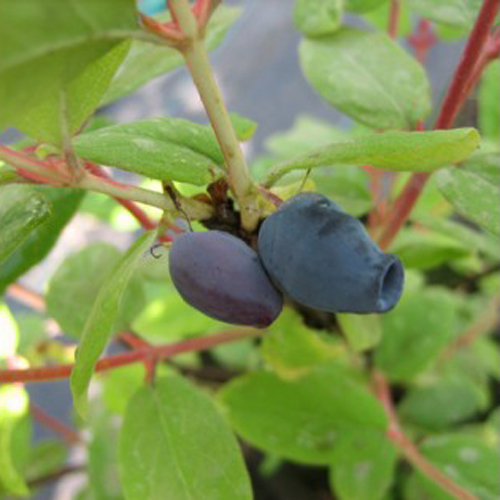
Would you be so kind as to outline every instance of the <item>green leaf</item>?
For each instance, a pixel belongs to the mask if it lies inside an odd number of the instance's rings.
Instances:
[[[29,495],[29,490],[22,475],[22,473],[25,450],[29,450],[30,431],[30,427],[22,424],[23,420],[28,410],[28,396],[24,388],[12,385],[5,385],[0,388],[0,481],[10,493],[25,497]]]
[[[306,327],[297,313],[290,309],[285,309],[277,320],[273,323],[264,337],[261,346],[262,357],[282,378],[293,380],[302,376],[318,365],[330,360],[346,357],[346,353],[340,343],[334,343],[327,337]]]
[[[299,462],[311,464],[330,464],[340,435],[360,429],[385,431],[386,419],[383,408],[365,386],[351,373],[344,367],[331,363],[317,368],[297,380],[286,381],[271,373],[263,371],[254,372],[233,380],[223,388],[221,396],[231,421],[236,430],[245,440],[268,453]]]
[[[121,433],[120,452],[120,468],[126,500],[250,500],[252,496],[249,478],[236,440],[208,396],[177,375],[157,380],[154,387],[143,387],[135,395],[128,406]]]
[[[500,208],[498,201],[500,194],[500,169],[499,156],[494,154],[479,155],[470,161],[463,164],[458,167],[449,167],[436,174],[436,182],[439,189],[444,196],[460,214],[476,223],[483,228],[496,235],[500,235]]]
[[[102,100],[101,105],[107,104],[129,94],[154,78],[164,74],[184,64],[183,56],[176,50],[163,45],[157,46],[150,43],[134,40],[130,50],[119,70],[112,80],[111,84]],[[228,29],[241,13],[241,8],[220,6],[211,18],[207,30],[205,42],[208,50],[213,50],[221,43]]]
[[[184,301],[171,282],[167,278],[159,282],[151,282],[146,284],[146,298],[147,304],[141,312],[135,319],[132,326],[134,330],[151,343],[177,340],[195,335],[203,335],[227,328],[227,324],[212,319],[191,307]],[[168,263],[166,255],[157,260],[161,262],[168,270]]]
[[[330,481],[333,491],[340,500],[382,500],[387,492],[394,478],[397,455],[395,447],[383,433],[362,431],[341,436],[337,443],[332,466],[330,470]]]
[[[238,140],[243,142],[248,140],[252,138],[257,128],[257,124],[256,122],[237,113],[230,113],[230,118],[236,133]]]
[[[471,417],[483,407],[483,399],[482,395],[471,381],[462,376],[453,378],[439,379],[425,385],[411,389],[398,407],[401,415],[406,421],[432,431],[442,431]]]
[[[455,335],[457,324],[457,313],[456,301],[451,293],[436,287],[430,287],[423,289],[418,288],[405,293],[401,301],[394,310],[383,316],[382,322],[384,335],[375,352],[375,362],[388,376],[393,381],[404,382],[410,380],[430,365],[443,348]]]
[[[50,216],[52,207],[49,201],[44,197],[42,193],[28,186],[20,185],[9,185],[0,187],[0,263],[3,263],[12,252],[27,238],[30,233]]]
[[[500,477],[498,473],[500,466],[500,459],[496,449],[488,447],[481,439],[472,435],[449,434],[434,437],[425,441],[421,447],[421,452],[446,475],[463,487],[480,500],[497,500],[500,492]],[[425,495],[433,500],[453,500],[452,495],[445,493],[439,486],[417,472],[416,478],[417,484]]]
[[[464,257],[471,254],[469,246],[448,236],[434,232],[418,229],[412,229],[410,230],[404,230],[400,232],[391,247],[391,252],[397,255],[402,261],[405,267],[425,270],[433,268],[447,262]]]
[[[424,119],[430,109],[430,96],[429,83],[422,67],[409,55],[385,34],[366,31],[350,27],[343,27],[332,35],[319,38],[302,40],[300,47],[300,59],[303,70],[310,83],[324,99],[355,120],[370,127],[378,129],[412,129],[418,121]]]
[[[482,3],[481,0],[441,0],[437,2],[434,0],[408,0],[408,5],[411,10],[430,20],[447,25],[466,28],[467,27],[472,27]]]
[[[34,444],[30,451],[25,470],[25,474],[28,480],[34,480],[55,472],[63,466],[68,456],[68,448],[60,440],[45,439]]]
[[[131,364],[131,365],[120,367],[104,373],[102,377],[103,381],[103,399],[107,410],[112,413],[120,415],[124,414],[128,403],[133,394],[142,387],[144,378],[144,366],[141,364]]]
[[[79,190],[56,188],[41,186],[36,188],[42,195],[50,201],[53,207],[52,215],[38,227],[32,231],[26,240],[7,259],[0,268],[0,295],[7,286],[35,265],[42,261],[52,248],[57,240],[62,230],[74,215],[85,192]]]
[[[363,20],[376,29],[383,32],[388,32],[391,15],[390,13],[393,2],[385,1],[369,11],[363,13]],[[410,11],[405,1],[399,4],[398,14],[397,35],[398,38],[410,36],[414,28],[414,19],[412,19]]]
[[[71,375],[70,381],[75,407],[80,414],[85,416],[87,412],[87,391],[93,372],[95,364],[105,347],[110,334],[114,328],[120,306],[127,287],[137,264],[155,239],[155,232],[145,234],[134,243],[108,276],[99,291],[86,322],[79,346],[76,355],[76,362]]]
[[[387,2],[389,0],[345,0],[345,7],[344,5],[345,10],[352,12],[360,13],[367,12],[374,9]]]
[[[217,172],[217,165],[223,165],[223,158],[213,131],[208,127],[184,120],[173,118],[157,118],[103,128],[77,137],[74,141],[74,147],[77,155],[100,164],[117,167],[156,179],[173,180],[199,185],[207,184]]]
[[[408,171],[431,172],[452,163],[456,163],[464,159],[478,147],[480,138],[476,130],[471,128],[433,131],[427,132],[407,132],[391,131],[380,134],[369,134],[352,137],[349,141],[337,142],[302,156],[297,157],[278,165],[272,169],[267,178],[266,184],[270,185],[287,173],[299,169],[307,169],[336,164],[356,165],[369,164],[376,167],[394,171]]]
[[[46,0],[35,2],[28,0],[21,0],[14,4],[2,2],[0,6],[0,106],[2,110],[0,121],[0,127],[14,125],[42,101],[56,96],[92,64],[121,42],[132,36],[141,36],[145,35],[138,26],[134,0],[109,0],[102,2],[76,0],[62,8],[59,0]]]
[[[330,34],[336,31],[340,26],[342,20],[343,0],[295,0],[294,21],[295,25],[304,35],[312,37],[320,36]]]
[[[372,348],[379,343],[382,335],[382,331],[379,316],[374,314],[365,315],[347,314],[337,314],[336,318],[347,341],[351,349],[355,352],[361,352]]]
[[[121,257],[121,252],[112,245],[105,243],[93,243],[78,252],[68,256],[59,267],[50,280],[46,297],[47,313],[58,322],[64,333],[74,337],[79,338],[83,331],[88,317],[91,311],[97,294],[110,273],[115,267]],[[145,301],[142,287],[140,281],[136,279],[131,279],[116,316],[115,331],[130,326],[131,322],[144,305]]]
[[[8,306],[2,302],[0,302],[0,330],[1,334],[0,353],[0,359],[16,355],[19,341],[19,332],[18,325]]]
[[[121,43],[101,57],[87,66],[83,72],[58,93],[53,93],[45,99],[35,105],[23,115],[16,120],[16,127],[31,137],[43,142],[56,145],[62,145],[62,120],[64,119],[67,125],[68,132],[72,135],[76,133],[97,107],[113,76],[129,50],[130,42],[126,41]]]
[[[497,141],[500,134],[500,113],[498,105],[498,97],[500,89],[500,63],[497,59],[488,65],[483,74],[479,88],[478,97],[478,117],[479,127],[483,136],[491,139]]]
[[[92,496],[96,500],[118,500],[122,499],[122,490],[119,478],[118,463],[118,430],[110,415],[104,412],[99,412],[97,415],[93,416],[91,424],[91,438],[88,447],[88,479]]]

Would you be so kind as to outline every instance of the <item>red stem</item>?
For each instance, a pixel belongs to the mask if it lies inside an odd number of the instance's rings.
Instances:
[[[467,97],[467,90],[471,90],[468,85],[487,42],[492,27],[499,8],[499,0],[484,0],[484,1],[459,63],[447,92],[435,125],[436,130],[450,128],[461,106]],[[393,207],[391,215],[380,238],[379,243],[382,249],[388,248],[401,228],[405,224],[429,177],[430,173],[415,173],[411,177],[402,192],[396,200]]]
[[[429,462],[420,452],[413,442],[402,432],[397,415],[396,410],[393,404],[389,385],[381,372],[375,371],[372,375],[372,379],[376,395],[384,407],[387,416],[389,420],[389,427],[387,433],[388,439],[393,442],[407,460],[410,463],[423,474],[455,498],[459,500],[478,500],[478,498],[460,486]]]
[[[97,361],[95,371],[99,372],[142,361],[147,358],[154,356],[157,360],[171,357],[181,353],[202,351],[217,345],[230,342],[263,335],[266,331],[249,328],[242,328],[237,330],[230,330],[210,336],[193,338],[169,344],[139,349],[127,353],[109,356]],[[0,383],[15,383],[19,382],[30,383],[64,379],[70,377],[74,364],[60,365],[36,368],[26,369],[0,370]]]
[[[46,412],[40,407],[34,403],[30,403],[30,411],[34,419],[41,423],[43,425],[51,430],[58,435],[69,445],[74,445],[82,441],[79,435],[76,431],[59,420]]]
[[[393,39],[397,38],[399,21],[400,13],[400,0],[391,0],[388,25],[387,31],[389,36]]]

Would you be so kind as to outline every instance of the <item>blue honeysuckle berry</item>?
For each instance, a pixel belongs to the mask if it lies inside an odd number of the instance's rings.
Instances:
[[[241,240],[225,232],[213,230],[214,231],[185,233],[175,238],[170,251],[169,262],[170,274],[175,287],[186,302],[210,317],[233,324],[265,327],[271,324],[281,312],[283,304],[282,296],[269,279],[256,252]]]
[[[341,312],[360,313],[382,313],[394,308],[402,294],[404,279],[404,268],[396,256],[383,253],[370,237],[361,223],[336,204],[321,194],[305,192],[290,199],[262,223],[258,238],[258,251],[264,267],[277,287],[296,302],[313,309],[335,313]]]

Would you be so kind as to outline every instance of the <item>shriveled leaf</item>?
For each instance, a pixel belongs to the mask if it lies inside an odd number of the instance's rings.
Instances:
[[[500,235],[500,206],[498,202],[500,194],[500,164],[498,160],[499,156],[494,154],[488,154],[475,157],[471,162],[466,162],[458,167],[451,167],[444,169],[436,174],[436,184],[444,196],[455,208],[460,214],[476,223],[483,228],[496,235]]]
[[[142,387],[132,398],[127,408],[121,433],[119,461],[126,500],[192,500],[196,499],[213,500],[251,500],[252,496],[250,483],[236,439],[208,396],[177,375],[157,380],[154,387]]]
[[[110,0],[105,2],[81,0],[74,1],[61,8],[60,0],[47,0],[36,2],[29,0],[21,0],[17,2],[1,2],[0,7],[0,106],[2,110],[0,118],[0,128],[9,125],[13,126],[42,101],[56,95],[87,69],[89,65],[99,59],[121,42],[133,36],[140,36],[144,33],[138,25],[134,0]]]
[[[4,262],[13,251],[28,237],[31,232],[43,222],[47,220],[51,214],[52,206],[49,200],[40,192],[28,186],[18,185],[9,185],[0,187],[0,264]]]
[[[358,352],[364,351],[372,348],[379,343],[382,335],[382,331],[379,316],[374,314],[368,315],[344,314],[337,314],[336,317],[343,333],[346,338],[349,345],[353,351]]]
[[[114,74],[125,57],[130,47],[130,41],[124,41],[98,59],[87,66],[81,74],[70,82],[58,94],[54,92],[38,103],[16,120],[16,127],[31,137],[43,142],[56,145],[62,145],[62,120],[65,120],[68,131],[71,136],[78,131],[82,125],[96,109]]]
[[[131,49],[113,80],[102,100],[101,105],[107,104],[129,94],[154,78],[164,74],[184,64],[183,56],[176,50],[165,46],[157,46],[150,43],[134,40]],[[241,12],[240,8],[220,6],[215,12],[209,23],[205,41],[208,49],[213,50],[221,43],[228,29],[239,16]]]
[[[342,20],[343,2],[340,0],[295,0],[294,17],[294,21],[296,26],[304,35],[312,37],[326,35],[335,32],[339,27]]]
[[[337,444],[332,466],[330,470],[330,481],[333,490],[340,500],[382,500],[394,479],[397,454],[394,446],[383,433],[379,432],[362,431],[358,433],[351,433],[341,436]]]
[[[49,218],[32,231],[28,237],[7,259],[0,267],[0,294],[11,283],[35,265],[44,259],[56,242],[61,232],[74,215],[85,192],[79,190],[55,188],[44,186],[35,188],[50,201],[53,207],[52,214]]]
[[[436,287],[429,287],[425,289],[417,288],[404,295],[401,301],[394,310],[383,316],[382,322],[384,335],[375,352],[375,362],[388,376],[391,380],[402,382],[410,380],[430,365],[443,348],[456,335],[457,319],[456,302],[450,292]]]
[[[368,164],[376,167],[394,171],[407,171],[430,172],[446,166],[463,160],[479,146],[479,135],[475,129],[469,128],[460,129],[432,131],[428,132],[407,132],[391,131],[380,134],[369,134],[353,137],[348,141],[337,142],[302,156],[291,159],[273,168],[267,177],[266,184],[270,185],[287,173],[299,169],[306,169],[337,164],[356,165]]]
[[[408,0],[408,4],[411,10],[430,20],[447,25],[465,28],[472,26],[476,18],[482,3],[481,0],[441,0],[437,2],[433,0]]]
[[[496,449],[489,447],[479,438],[472,435],[449,434],[434,437],[426,440],[421,447],[422,453],[445,474],[480,500],[497,500],[500,492],[500,477],[498,473],[500,465],[500,459]],[[444,491],[436,484],[419,473],[416,473],[416,484],[422,493],[433,500],[452,500],[454,497]]]
[[[377,129],[412,129],[417,121],[424,119],[430,109],[430,96],[429,83],[422,66],[384,33],[371,32],[351,27],[343,27],[331,35],[319,38],[302,40],[300,47],[300,59],[303,70],[310,83],[324,99],[358,122]]]
[[[18,496],[27,497],[30,493],[22,474],[27,451],[28,453],[31,428],[25,423],[24,419],[28,409],[28,396],[24,388],[12,385],[4,385],[0,390],[0,481],[9,492]]]
[[[109,336],[114,328],[120,306],[125,292],[137,263],[153,242],[155,237],[155,233],[147,233],[136,241],[109,274],[95,297],[95,301],[85,324],[80,343],[76,355],[76,362],[71,375],[70,384],[76,409],[81,415],[85,416],[87,412],[87,391],[93,372],[95,364],[106,346]]]
[[[263,371],[253,372],[232,381],[223,388],[221,396],[231,421],[236,430],[245,440],[268,453],[299,462],[311,464],[329,464],[332,460],[339,437],[346,432],[364,429],[384,431],[386,424],[386,418],[382,407],[366,387],[359,381],[355,375],[342,366],[331,363],[318,367],[299,379],[291,381],[286,381],[271,373]]]
[[[109,274],[115,267],[121,257],[120,251],[112,245],[105,243],[93,243],[76,253],[68,256],[59,267],[50,280],[46,297],[47,309],[48,314],[57,321],[65,334],[79,338],[83,331],[88,317],[91,311],[97,294]],[[131,279],[120,306],[114,328],[116,331],[130,325],[131,322],[144,305],[144,296],[141,284],[138,279]]]
[[[498,97],[500,90],[500,63],[497,59],[489,65],[484,71],[478,93],[478,117],[479,127],[484,137],[488,137],[497,142],[500,133],[500,111],[498,105]]]
[[[75,151],[82,157],[104,165],[112,166],[162,180],[174,180],[199,185],[207,184],[216,174],[218,165],[223,164],[223,158],[213,131],[208,127],[180,119],[172,118],[156,118],[103,128],[77,137],[74,142]]]
[[[298,314],[291,310],[284,310],[278,319],[273,323],[268,332],[264,337],[261,348],[263,358],[281,377],[292,380],[301,377],[316,366],[330,360],[341,358],[347,356],[340,343],[331,342],[319,332],[314,331],[306,327]]]

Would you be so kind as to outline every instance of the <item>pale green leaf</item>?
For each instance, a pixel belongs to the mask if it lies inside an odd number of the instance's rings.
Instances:
[[[131,93],[152,79],[183,65],[184,61],[182,56],[176,49],[161,45],[155,45],[142,41],[134,40],[127,56],[115,76],[102,100],[101,105],[107,104]],[[239,16],[241,12],[240,8],[220,6],[215,12],[209,23],[205,40],[208,50],[213,50],[221,43],[228,29]]]
[[[0,359],[3,358],[15,355],[17,350],[19,333],[18,326],[16,321],[7,305],[1,302],[0,303]]]
[[[22,447],[28,449],[29,445],[29,428],[22,432],[22,436],[16,435],[16,429],[24,418],[28,410],[28,395],[23,387],[11,385],[5,385],[0,388],[0,480],[7,490],[16,495],[26,497],[29,495],[29,489],[23,477],[21,465],[19,462],[19,452],[23,453]]]
[[[18,117],[15,124],[17,128],[36,140],[56,145],[62,145],[62,129],[64,121],[70,135],[75,134],[94,111],[97,107],[113,76],[129,50],[130,42],[126,41],[121,43],[98,59],[87,66],[79,76],[72,80],[58,93],[54,92],[39,102],[23,115]]]
[[[378,344],[382,335],[382,331],[379,316],[374,314],[367,315],[345,314],[337,314],[336,318],[349,345],[354,352],[361,352],[372,348]]]
[[[95,364],[105,348],[110,334],[113,330],[119,309],[126,289],[129,283],[137,263],[153,242],[155,238],[155,232],[144,234],[134,243],[109,275],[97,294],[92,308],[86,322],[79,347],[76,354],[76,362],[71,375],[70,382],[74,403],[78,412],[84,416],[87,412],[87,391],[93,372]]]
[[[429,460],[453,481],[462,486],[479,500],[498,500],[500,492],[500,477],[498,473],[500,466],[500,459],[496,448],[489,447],[478,437],[471,435],[448,434],[429,438],[421,445],[421,450],[425,457]],[[425,497],[435,500],[452,500],[456,498],[445,492],[435,483],[418,472],[415,478],[415,484]],[[412,500],[422,497],[412,496]]]
[[[311,370],[301,378],[291,381],[286,381],[271,373],[263,371],[257,371],[233,380],[222,389],[222,399],[234,428],[248,442],[268,453],[299,462],[311,464],[329,464],[332,459],[339,436],[347,432],[360,429],[385,431],[386,417],[382,407],[368,389],[346,367],[330,363]]]
[[[42,101],[56,95],[74,79],[84,72],[90,64],[101,58],[118,44],[130,37],[148,35],[139,27],[134,0],[75,0],[61,7],[60,0],[45,0],[41,1],[22,0],[15,2],[0,2],[0,106],[2,110],[0,126],[14,125]]]
[[[122,256],[120,251],[110,244],[97,242],[87,246],[78,252],[70,255],[63,261],[50,280],[46,297],[47,311],[49,315],[57,321],[65,334],[79,338],[83,331],[93,306],[97,293]],[[132,279],[128,286],[116,316],[116,321],[114,327],[116,331],[128,326],[144,305],[144,296],[141,284],[137,279]]]
[[[422,66],[386,35],[382,33],[366,31],[351,27],[344,27],[331,35],[319,38],[302,40],[300,47],[300,58],[303,71],[313,87],[327,101],[352,118],[365,125],[378,129],[412,129],[419,120],[424,119],[430,109],[430,92],[429,83]]]
[[[330,481],[333,490],[340,500],[382,500],[394,479],[397,455],[395,446],[390,442],[384,433],[367,431],[362,431],[355,433],[349,433],[341,436],[337,444],[330,473]]]
[[[199,185],[207,184],[216,174],[218,170],[217,165],[223,164],[223,158],[213,131],[208,127],[177,118],[156,118],[103,128],[78,136],[74,141],[75,150],[79,156],[98,163],[119,168],[162,180],[174,180]]]
[[[500,63],[497,59],[488,65],[483,74],[478,93],[478,117],[479,127],[483,135],[490,138],[496,142],[500,136],[500,110],[498,104],[498,98],[500,91]]]
[[[478,157],[470,162],[466,162],[458,167],[451,167],[444,169],[436,174],[436,184],[444,196],[460,214],[476,223],[483,228],[496,235],[500,235],[500,206],[498,202],[500,194],[500,164],[498,160],[498,155],[493,155],[493,161],[489,161],[490,155],[486,155],[483,162]]]
[[[346,353],[340,342],[332,341],[320,332],[317,332],[306,327],[298,313],[290,309],[285,309],[277,320],[269,327],[261,345],[261,350],[264,360],[283,378],[292,380],[301,377],[316,366],[330,360],[346,358]]]
[[[294,21],[296,26],[304,35],[312,37],[326,35],[335,32],[339,27],[342,20],[343,0],[295,0],[294,17]]]
[[[457,323],[457,310],[456,301],[451,293],[443,289],[435,287],[429,287],[424,289],[417,288],[406,292],[397,307],[382,318],[383,332],[382,340],[375,352],[375,362],[387,375],[391,380],[402,382],[410,380],[429,366],[445,346],[450,342],[456,333]]]
[[[271,185],[288,172],[299,169],[307,169],[337,164],[355,165],[368,164],[376,167],[394,171],[408,171],[429,172],[463,160],[479,146],[479,135],[475,129],[469,128],[433,131],[427,132],[409,132],[391,131],[380,134],[369,134],[352,137],[349,141],[336,142],[310,153],[289,160],[274,167],[268,175],[265,185]]]
[[[120,468],[126,500],[251,500],[252,496],[249,478],[236,440],[209,397],[185,380],[177,376],[171,376],[156,381],[154,387],[142,387],[131,399],[126,412],[120,438]]]
[[[9,185],[0,187],[0,263],[3,263],[7,258],[29,235],[33,230],[50,217],[52,210],[52,206],[49,200],[40,192],[28,186],[22,185]]]
[[[411,10],[430,20],[447,25],[465,28],[472,27],[481,6],[482,0],[440,0],[437,2],[434,0],[408,0],[408,4]]]
[[[360,13],[367,12],[378,7],[385,3],[389,0],[345,0],[345,10]]]

